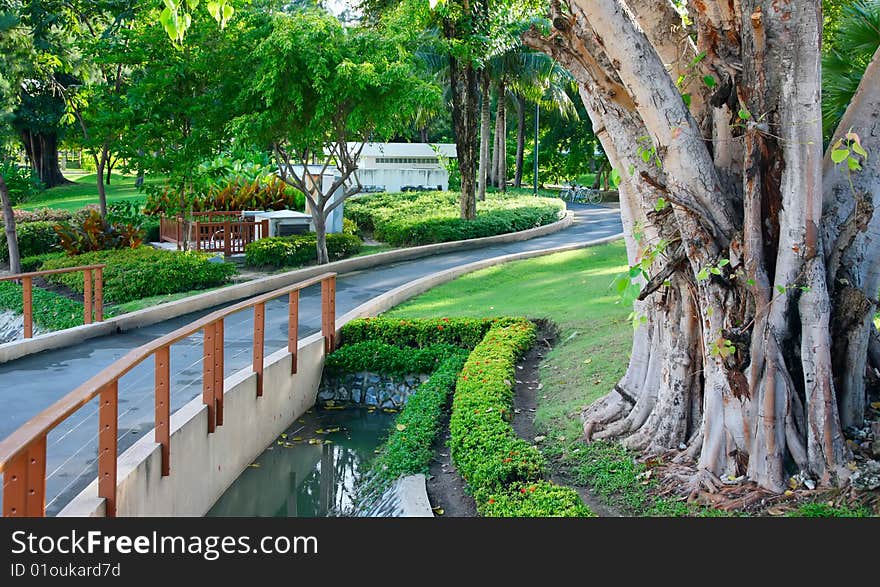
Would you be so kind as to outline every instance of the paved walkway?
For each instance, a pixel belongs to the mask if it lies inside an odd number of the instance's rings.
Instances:
[[[67,348],[43,352],[0,365],[0,438],[4,438],[25,422],[132,349],[191,322],[212,309],[187,315],[136,330],[85,341]],[[480,260],[518,252],[556,247],[614,235],[622,230],[618,210],[587,206],[573,206],[575,221],[571,227],[553,234],[526,241],[491,246],[481,249],[443,254],[339,275],[337,283],[337,312],[340,316],[372,298],[413,280],[435,272]],[[49,434],[47,456],[47,514],[54,515],[96,476],[97,403],[94,399]],[[153,428],[153,388],[154,366],[151,358],[122,378],[119,387],[119,451],[124,450]],[[202,345],[200,336],[194,336],[172,347],[172,411],[177,410],[201,393]],[[225,324],[226,353],[225,368],[227,376],[250,365],[252,358],[252,311],[245,311],[228,317]],[[266,355],[287,346],[287,302],[277,300],[267,305],[266,326]],[[300,292],[300,335],[306,336],[320,329],[320,288],[316,286]]]

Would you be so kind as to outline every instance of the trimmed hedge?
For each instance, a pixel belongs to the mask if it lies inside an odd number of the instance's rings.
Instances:
[[[481,319],[469,318],[407,319],[377,317],[354,320],[348,323],[341,329],[340,344],[349,345],[369,341],[376,341],[394,345],[420,348],[442,343],[472,350],[492,327],[524,322],[525,318],[485,318]]]
[[[516,359],[532,345],[535,339],[535,325],[529,322],[521,321],[506,326],[495,325],[472,351],[458,378],[450,423],[449,445],[454,462],[473,493],[480,513],[487,516],[571,516],[588,515],[588,510],[574,490],[543,482],[545,463],[543,456],[534,446],[517,437],[511,425]]]
[[[395,425],[390,436],[380,449],[370,468],[371,473],[384,487],[401,476],[428,472],[431,461],[434,455],[432,445],[440,430],[443,411],[447,403],[449,395],[454,390],[456,378],[466,359],[466,352],[459,350],[455,354],[444,360],[436,369],[429,379],[422,384],[409,398],[405,407],[396,419]]]
[[[373,233],[373,238],[394,246],[412,246],[491,236],[524,230],[552,223],[558,220],[565,204],[556,198],[541,198],[500,194],[489,194],[486,201],[477,203],[477,218],[469,221],[460,219],[459,194],[454,192],[423,192],[419,193],[384,194],[353,199],[346,204],[346,212],[358,225],[361,229]]]
[[[209,261],[211,255],[191,251],[187,252],[165,251],[143,246],[139,248],[99,251],[73,256],[53,258],[45,262],[40,269],[44,270],[95,264],[106,264],[104,271],[104,294],[107,302],[118,304],[157,295],[170,294],[218,286],[227,282],[237,271],[234,264],[224,262],[218,263]],[[83,273],[74,273],[48,276],[49,281],[62,284],[75,291],[83,293]]]
[[[22,272],[31,272],[38,271],[42,266],[45,263],[51,259],[58,258],[65,256],[65,253],[61,252],[54,252],[24,257],[20,260]]]
[[[83,324],[84,308],[82,303],[40,288],[33,288],[33,318],[36,325],[45,330],[60,330],[75,327]],[[11,282],[0,282],[0,309],[23,313],[22,286]]]
[[[16,225],[16,233],[21,257],[26,257],[60,251],[60,238],[54,229],[56,222],[48,221],[36,221]],[[0,231],[0,261],[8,262],[8,249],[4,232]]]
[[[378,341],[366,341],[341,347],[326,358],[324,372],[331,375],[369,371],[398,376],[413,374],[424,374],[434,372],[438,365],[449,358],[461,355],[463,349],[449,344],[438,344],[420,349],[403,348]]]
[[[249,244],[245,248],[246,263],[254,267],[295,267],[317,262],[316,237],[313,233],[283,237],[272,237],[259,240]],[[334,233],[326,235],[328,254],[331,261],[346,258],[359,252],[363,243],[356,235]]]

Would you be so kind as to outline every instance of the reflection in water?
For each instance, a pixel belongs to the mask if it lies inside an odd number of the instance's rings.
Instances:
[[[356,486],[374,455],[375,450],[387,436],[387,432],[394,420],[394,415],[379,411],[355,410],[332,411],[314,410],[296,422],[271,446],[256,459],[254,465],[246,469],[209,511],[208,516],[277,517],[323,517],[351,511]]]

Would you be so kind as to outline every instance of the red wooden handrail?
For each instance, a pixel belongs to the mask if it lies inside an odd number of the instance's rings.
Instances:
[[[22,281],[24,328],[24,338],[28,339],[33,337],[33,278],[38,277],[83,271],[84,275],[84,324],[90,324],[94,321],[103,322],[103,269],[107,266],[101,264],[23,273],[0,277],[0,281]]]
[[[335,273],[326,273],[247,300],[214,312],[131,351],[27,422],[0,443],[0,471],[4,476],[3,516],[41,517],[45,515],[46,438],[48,433],[96,396],[100,398],[98,464],[99,496],[106,500],[106,516],[115,517],[118,410],[118,387],[120,378],[151,356],[155,356],[155,441],[162,446],[162,476],[170,475],[170,346],[202,330],[204,335],[203,368],[203,401],[208,409],[208,433],[223,424],[224,374],[224,319],[230,315],[250,308],[254,309],[253,369],[257,376],[257,397],[263,394],[263,372],[265,333],[265,303],[283,296],[288,295],[288,352],[292,355],[293,369],[296,373],[298,334],[298,303],[300,290],[320,283],[322,291],[322,333],[327,351],[335,348]]]

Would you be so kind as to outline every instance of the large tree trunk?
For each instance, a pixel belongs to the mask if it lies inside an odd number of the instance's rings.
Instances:
[[[56,134],[46,134],[34,133],[24,128],[21,132],[22,141],[30,164],[46,188],[72,183],[64,177],[59,164],[58,139]]]
[[[315,229],[317,252],[317,263],[321,265],[329,263],[329,257],[326,238],[326,221],[323,212],[317,212],[312,214]]]
[[[479,176],[478,186],[479,190],[478,197],[479,201],[485,201],[487,184],[489,175],[488,171],[489,159],[489,140],[491,133],[491,81],[487,70],[483,70],[481,74],[481,90],[482,100],[481,107]]]
[[[518,95],[516,96],[517,122],[517,145],[514,184],[515,188],[522,188],[522,183],[524,160],[525,134],[525,104],[524,99]]]
[[[99,209],[102,217],[106,217],[107,213],[107,204],[106,191],[104,181],[104,171],[106,166],[108,179],[107,183],[109,184],[109,174],[108,157],[106,149],[99,154],[95,153],[93,156],[96,166],[96,182],[99,198]]]
[[[14,212],[8,192],[8,188],[2,175],[0,175],[0,202],[3,210],[5,234],[9,257],[10,272],[16,274],[21,272],[20,255],[17,240]]]
[[[724,480],[746,478],[774,491],[784,491],[790,476],[798,472],[825,486],[846,481],[848,455],[841,424],[863,425],[866,363],[880,274],[880,219],[870,213],[880,194],[880,166],[875,155],[880,148],[880,81],[876,56],[839,134],[853,128],[870,154],[851,189],[846,171],[822,158],[820,44],[822,19],[818,3],[781,3],[773,0],[711,1],[690,4],[697,43],[685,35],[671,3],[664,0],[571,0],[566,7],[551,0],[552,39],[533,29],[524,36],[528,44],[551,55],[571,71],[611,165],[622,173],[621,202],[630,264],[651,267],[639,280],[643,290],[634,312],[644,320],[635,333],[629,368],[610,394],[583,411],[585,438],[615,438],[646,454],[679,450],[678,463],[692,467],[691,492],[718,490]],[[846,342],[846,353],[832,353],[832,342]],[[712,92],[702,80],[713,77]]]
[[[477,129],[477,99],[478,93],[476,72],[471,62],[462,62],[450,55],[450,72],[453,108],[452,117],[456,137],[457,157],[461,178],[460,214],[462,219],[470,220],[476,218],[476,171],[478,140]]]
[[[498,85],[498,96],[496,120],[497,153],[496,186],[502,191],[506,191],[507,175],[507,151],[506,147],[507,139],[506,106],[506,98],[507,88],[505,80],[501,79]]]

